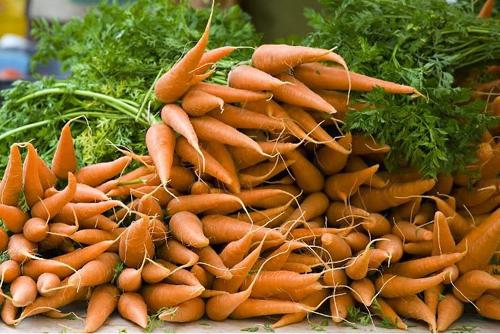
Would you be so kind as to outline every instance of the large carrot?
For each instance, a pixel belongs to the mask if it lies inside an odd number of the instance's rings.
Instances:
[[[411,94],[416,92],[414,88],[409,86],[397,84],[395,83],[374,78],[353,72],[347,72],[343,69],[339,67],[322,65],[319,63],[302,64],[293,70],[297,78],[313,89],[343,90],[366,91],[370,91],[377,87],[383,88],[385,92],[399,94]]]
[[[155,84],[155,94],[158,99],[163,102],[166,103],[174,102],[183,95],[193,83],[197,81],[199,76],[204,76],[204,73],[196,74],[195,72],[201,61],[209,39],[209,33],[213,11],[213,7],[211,13],[204,31],[201,37],[194,47],[187,52],[171,69],[161,76]]]
[[[112,280],[115,272],[114,270],[119,261],[119,258],[117,254],[107,252],[100,255],[94,260],[88,262],[84,266],[69,277],[67,284],[75,286],[95,286],[107,283]]]
[[[24,193],[27,204],[31,207],[37,202],[41,200],[43,197],[44,190],[41,183],[39,175],[39,159],[36,150],[32,144],[28,142],[27,147],[28,151],[24,163],[23,170],[23,174]]]
[[[167,104],[162,108],[161,113],[161,117],[164,123],[175,131],[183,136],[188,142],[200,155],[202,154],[199,145],[198,139],[196,134],[190,121],[189,117],[186,113],[182,108],[175,104]]]
[[[8,230],[14,233],[18,233],[22,232],[24,224],[29,218],[28,214],[18,208],[14,206],[9,206],[4,204],[0,204],[0,218],[5,226]]]
[[[174,151],[176,139],[174,133],[169,126],[163,123],[156,123],[149,128],[146,134],[146,144],[149,153],[152,158],[158,174],[162,183],[165,185],[169,182],[173,161]]]
[[[300,274],[293,272],[281,270],[277,270],[275,271],[262,271],[257,278],[256,274],[252,274],[247,277],[243,283],[242,289],[247,289],[252,284],[255,278],[255,280],[250,297],[259,298],[268,298],[280,292],[306,287],[315,282],[320,278],[321,274],[317,273],[313,274]]]
[[[106,284],[95,288],[92,292],[87,308],[84,331],[87,333],[92,333],[96,331],[104,324],[107,319],[116,308],[118,303],[119,291],[114,285]]]
[[[230,86],[235,88],[258,91],[267,90],[271,91],[275,88],[288,83],[280,80],[256,68],[246,65],[241,65],[232,69],[229,73],[227,79]]]
[[[460,242],[457,246],[456,251],[461,252],[467,251],[465,257],[457,263],[458,267],[462,273],[475,269],[480,269],[486,267],[493,255],[500,245],[500,238],[497,237],[500,235],[500,208],[490,215],[488,219],[476,228],[470,231]]]
[[[478,313],[482,316],[489,319],[496,320],[500,320],[500,297],[489,294],[483,294],[476,302],[476,306],[479,308]]]
[[[124,292],[119,298],[117,306],[118,311],[121,316],[126,319],[131,321],[141,327],[146,329],[148,321],[147,306],[143,298],[140,294],[136,293],[128,292]]]
[[[427,306],[415,295],[410,296],[399,298],[386,299],[386,302],[401,316],[415,319],[425,321],[429,326],[431,331],[435,331],[437,326],[435,316]]]
[[[312,109],[331,114],[336,112],[335,108],[310,89],[305,85],[290,74],[282,73],[276,77],[282,81],[290,82],[291,84],[277,87],[273,90],[274,98],[279,101],[293,105]]]
[[[21,156],[19,149],[17,145],[12,145],[10,148],[9,160],[2,179],[0,183],[0,204],[11,206],[18,206],[19,194],[21,193],[23,185],[23,181],[22,174],[23,172]]]
[[[367,211],[374,212],[378,212],[393,207],[406,203],[412,200],[412,196],[420,195],[430,190],[435,185],[435,181],[431,178],[426,180],[421,180],[412,182],[391,184],[385,188],[380,189],[365,187],[360,187],[358,193],[353,196],[352,203],[357,206],[366,208]]]
[[[189,212],[183,211],[185,212],[179,212],[173,215],[170,219],[169,226],[172,232],[176,239],[183,243],[196,248],[202,248],[208,246],[209,240],[204,236],[203,231],[202,223],[197,216]]]
[[[150,258],[154,257],[155,251],[154,245],[149,230],[149,219],[147,216],[132,223],[120,238],[119,251],[120,259],[129,267],[139,268],[143,261],[144,257]]]
[[[262,150],[262,149],[254,140],[230,126],[214,118],[207,116],[203,116],[190,120],[193,126],[199,139],[207,141],[215,141],[232,146],[247,148],[265,155]]]
[[[50,197],[36,203],[33,207],[31,211],[31,216],[43,219],[48,220],[54,217],[63,210],[63,207],[70,202],[73,198],[76,191],[77,184],[76,179],[70,172],[67,177],[68,179],[68,184],[64,190]]]
[[[500,289],[500,278],[491,275],[484,271],[480,270],[472,270],[465,273],[455,282],[453,290],[454,295],[461,301],[466,302],[474,301],[479,298],[482,294],[488,290],[496,290]]]
[[[205,313],[205,303],[202,299],[197,297],[179,304],[175,308],[173,312],[167,310],[163,312],[158,316],[160,320],[169,322],[180,323],[196,321],[202,318]]]
[[[442,332],[446,331],[453,323],[461,317],[464,311],[464,307],[463,303],[459,300],[452,294],[446,294],[443,299],[439,302],[437,312],[437,331]]]
[[[185,112],[191,116],[201,116],[215,109],[223,110],[224,101],[221,97],[215,96],[204,91],[199,89],[192,89],[183,97],[182,106]]]
[[[215,96],[219,97],[223,99],[225,103],[242,103],[255,101],[266,100],[272,97],[272,94],[263,92],[258,92],[247,90],[234,88],[227,86],[211,83],[199,83],[194,86],[193,89],[198,89]]]
[[[68,173],[75,173],[77,166],[76,154],[75,153],[72,135],[71,136],[70,122],[67,122],[61,131],[61,133],[58,144],[55,151],[52,162],[52,169],[53,173],[57,176],[57,178],[65,180],[68,176]]]
[[[109,162],[100,163],[83,167],[75,175],[78,182],[84,184],[95,187],[116,176],[122,172],[129,165],[133,158],[126,156],[113,161]]]
[[[196,214],[208,211],[209,210],[223,212],[227,213],[236,211],[242,207],[241,200],[237,197],[233,195],[221,193],[209,193],[211,194],[187,195],[178,197],[169,202],[167,206],[167,214],[172,215],[181,211],[188,211]]]

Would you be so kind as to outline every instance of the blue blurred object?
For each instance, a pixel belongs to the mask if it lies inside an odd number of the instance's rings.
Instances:
[[[0,49],[0,71],[7,69],[14,69],[20,72],[23,77],[27,77],[29,73],[30,54],[26,50],[12,49]]]

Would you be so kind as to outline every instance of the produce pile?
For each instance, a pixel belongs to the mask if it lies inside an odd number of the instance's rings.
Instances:
[[[0,217],[7,231],[0,229],[0,250],[7,250],[0,266],[3,304],[0,316],[7,325],[15,325],[31,316],[65,317],[59,309],[78,301],[88,301],[85,332],[97,331],[116,308],[122,317],[149,331],[164,322],[192,322],[205,316],[215,321],[277,315],[272,329],[299,322],[313,314],[328,316],[336,323],[359,321],[360,315],[380,317],[384,326],[407,329],[403,317],[423,321],[431,331],[444,331],[463,315],[465,305],[472,304],[482,317],[500,320],[500,280],[497,254],[500,244],[500,193],[499,188],[500,142],[486,131],[482,142],[476,149],[479,181],[465,175],[423,179],[420,172],[388,172],[382,162],[391,149],[367,136],[341,131],[337,121],[368,106],[349,99],[351,93],[378,89],[380,94],[408,94],[421,99],[421,92],[412,87],[370,77],[351,71],[342,57],[328,49],[272,44],[257,47],[250,62],[233,67],[227,77],[228,85],[206,82],[213,74],[213,65],[236,50],[231,45],[207,50],[212,15],[202,35],[194,47],[154,82],[154,96],[164,104],[158,119],[153,118],[144,139],[148,155],[121,148],[119,159],[79,167],[70,121],[62,130],[49,168],[31,142],[11,145],[7,168],[0,184]]]

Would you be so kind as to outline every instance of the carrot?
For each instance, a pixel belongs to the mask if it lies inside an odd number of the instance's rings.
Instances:
[[[32,217],[40,218],[46,220],[53,218],[62,211],[64,206],[70,202],[73,198],[76,191],[76,179],[71,173],[67,175],[68,180],[68,184],[64,190],[50,197],[36,203],[32,208],[31,213]]]
[[[126,292],[120,295],[117,305],[118,312],[123,318],[131,321],[139,326],[143,328],[147,327],[148,320],[147,307],[143,297],[140,294],[131,292]]]
[[[144,265],[142,272],[142,278],[146,283],[151,284],[158,283],[162,281],[170,275],[171,271],[160,263],[158,262],[149,262]]]
[[[357,156],[350,156],[345,166],[345,172],[353,172],[363,170],[369,167],[361,157]],[[387,181],[382,178],[376,174],[373,174],[370,178],[366,180],[363,184],[377,188],[382,188],[387,185]]]
[[[156,199],[150,196],[143,196],[139,201],[137,209],[138,213],[139,212],[150,217],[154,217],[156,219],[163,220],[164,214],[163,215],[163,210],[160,205]]]
[[[142,285],[142,275],[141,277],[142,268],[138,269],[130,268],[124,268],[120,273],[117,278],[116,284],[119,289],[125,292],[135,292],[139,291]]]
[[[272,230],[268,228],[256,226],[230,217],[217,215],[210,215],[202,218],[203,231],[205,236],[209,239],[211,244],[219,244],[239,240],[249,233],[252,233],[254,241],[259,241],[265,238],[267,241],[274,240],[284,241],[284,236],[277,231]]]
[[[219,256],[210,246],[205,246],[207,247],[202,248],[197,251],[199,257],[200,265],[206,270],[217,277],[219,277],[222,279],[228,280],[232,278],[232,275],[228,268],[226,267]]]
[[[296,180],[297,185],[306,193],[316,192],[322,190],[324,183],[324,178],[322,174],[303,154],[298,151],[291,151],[286,154],[287,158],[295,161],[293,165],[290,168]]]
[[[307,247],[307,245],[303,243],[291,240],[293,241],[286,242],[276,249],[266,258],[265,262],[262,266],[262,269],[268,271],[274,271],[281,270],[286,263],[288,262],[288,258],[291,253],[296,250]]]
[[[4,172],[2,180],[0,183],[0,204],[14,207],[18,205],[19,195],[21,193],[23,185],[23,179],[22,174],[23,172],[21,156],[19,149],[17,145],[12,145],[10,148],[10,152],[7,166]]]
[[[177,105],[173,104],[167,104],[162,108],[161,113],[161,117],[164,123],[175,131],[183,136],[188,142],[200,155],[202,154],[199,145],[198,139],[191,123],[189,117],[183,109]]]
[[[19,263],[23,263],[29,259],[32,254],[36,252],[37,248],[37,245],[24,238],[23,234],[15,234],[10,236],[8,244],[8,252],[9,258]]]
[[[239,171],[239,180],[242,187],[247,188],[253,188],[258,186],[279,174],[295,163],[295,161],[291,160],[272,159],[270,161],[261,163],[257,165]]]
[[[175,238],[181,242],[193,247],[198,248],[202,248],[208,246],[209,241],[204,235],[201,221],[199,220],[197,216],[189,212],[182,211],[173,215],[170,219],[169,226]]]
[[[295,313],[291,313],[283,315],[278,321],[272,324],[272,328],[278,328],[286,326],[291,324],[300,322],[305,319],[307,315],[307,311],[303,311]],[[314,308],[319,307],[319,304],[324,301],[328,293],[328,289],[321,289],[300,300],[300,303],[309,307]]]
[[[167,226],[161,221],[157,219],[151,219],[149,223],[148,229],[151,236],[153,242],[156,247],[162,246],[166,242],[167,238],[168,230]]]
[[[432,255],[437,255],[449,253],[452,253],[456,247],[455,242],[450,230],[446,217],[440,211],[436,211],[434,218],[433,231],[433,244]]]
[[[58,144],[55,151],[52,162],[52,171],[59,179],[66,180],[68,176],[68,173],[75,173],[77,166],[76,154],[74,148],[73,140],[70,127],[70,122],[66,123],[61,131],[61,133]]]
[[[194,276],[199,283],[200,284],[207,289],[207,288],[211,288],[214,280],[214,276],[201,267],[201,266],[197,264],[192,267],[190,271]]]
[[[495,5],[495,0],[486,0],[481,9],[478,15],[479,18],[491,18]]]
[[[86,299],[90,292],[90,289],[86,287],[84,288],[78,289],[75,287],[71,287],[66,285],[66,280],[61,283],[62,288],[56,294],[49,296],[43,296],[36,298],[34,302],[24,308],[18,320],[19,321],[28,317],[34,316],[55,309],[65,306],[75,301],[79,300]]]
[[[365,250],[360,252],[357,256],[350,260],[346,265],[346,273],[351,279],[358,280],[362,279],[367,276],[368,271],[370,256],[370,250],[365,248]]]
[[[9,237],[6,231],[2,228],[0,228],[0,252],[4,252],[7,248],[9,239]]]
[[[435,201],[437,210],[441,211],[445,216],[450,218],[449,222],[449,226],[454,237],[458,240],[462,240],[467,233],[472,229],[471,225],[445,201],[440,198],[435,196],[431,196],[431,199]]]
[[[227,185],[230,191],[234,193],[239,193],[241,189],[238,178],[237,171],[234,160],[231,155],[226,146],[220,143],[216,142],[210,142],[206,144],[206,149],[229,174],[231,177],[231,182]]]
[[[233,146],[247,148],[263,154],[262,148],[252,139],[234,128],[212,117],[206,116],[202,116],[197,118],[191,119],[191,122],[196,133],[199,139],[206,141],[214,141]]]
[[[352,289],[352,295],[355,300],[362,304],[366,306],[371,306],[374,299],[375,293],[375,287],[370,279],[364,278],[364,279],[352,281],[350,285]]]
[[[453,323],[461,317],[464,311],[464,305],[452,294],[447,294],[439,303],[437,311],[437,331],[442,332],[446,331]]]
[[[460,242],[457,246],[456,251],[461,252],[467,251],[465,257],[457,263],[461,273],[476,269],[484,268],[489,262],[493,255],[500,245],[500,238],[497,237],[500,233],[500,209],[496,209],[496,211],[491,214],[488,219],[476,228],[470,231]]]
[[[274,185],[270,186],[264,186],[250,190],[246,190],[239,193],[235,194],[247,207],[267,208],[265,209],[283,205],[290,202],[293,197],[298,197],[300,190],[294,185]]]
[[[387,145],[382,145],[376,142],[372,137],[361,135],[356,134],[352,136],[352,143],[351,141],[352,149],[352,154],[359,155],[375,154],[377,153],[382,154],[390,152],[391,148]]]
[[[130,163],[132,160],[132,158],[126,156],[110,162],[100,163],[83,167],[75,175],[78,182],[84,184],[94,187],[99,185],[121,173]]]
[[[375,213],[371,213],[368,217],[364,219],[362,223],[362,227],[368,232],[370,236],[379,237],[391,233],[391,225],[387,219],[382,215]]]
[[[412,222],[416,225],[422,225],[431,221],[435,214],[435,207],[430,203],[425,202],[421,204],[420,209],[413,218]]]
[[[0,204],[0,218],[6,228],[10,231],[14,233],[18,233],[22,232],[25,223],[29,218],[28,214],[18,208],[14,206],[9,206],[4,204]]]
[[[381,87],[386,93],[401,94],[411,94],[416,92],[414,88],[409,86],[397,84],[395,83],[374,78],[353,72],[349,72],[339,67],[333,67],[322,65],[318,63],[302,64],[295,69],[294,72],[297,78],[313,89],[344,90],[365,91],[371,91],[376,87]]]
[[[500,298],[489,294],[484,294],[476,301],[476,305],[478,308],[478,313],[482,316],[489,319],[496,320],[500,320]]]
[[[346,164],[349,155],[338,152],[334,150],[327,146],[323,146],[318,150],[316,159],[320,168],[325,174],[330,175],[337,173],[343,169]],[[350,133],[348,133],[338,140],[338,144],[348,151],[350,148],[352,137]]]
[[[175,306],[188,300],[198,297],[204,290],[203,286],[199,285],[198,286],[182,285],[176,285],[161,283],[156,283],[158,284],[147,285],[143,287],[142,294],[149,309],[156,312],[162,308]]]
[[[23,236],[28,240],[35,243],[39,242],[46,238],[49,231],[49,227],[47,222],[39,218],[32,218],[27,220],[23,227]]]
[[[384,274],[375,280],[375,284],[377,289],[382,297],[395,298],[414,295],[424,291],[441,283],[450,275],[450,271],[446,269],[443,272],[430,276],[422,278],[412,278],[390,274]]]
[[[66,235],[68,237],[75,233],[79,227],[75,225],[70,225],[62,223],[49,223],[49,231],[47,237],[39,243],[40,249],[48,250],[49,249],[54,249],[60,246],[64,240]]]
[[[149,153],[152,158],[158,174],[163,185],[166,185],[170,179],[175,145],[176,139],[174,133],[170,127],[163,123],[155,123],[146,131],[146,144]]]
[[[114,240],[109,240],[107,241],[103,241],[87,247],[75,250],[75,251],[49,259],[38,260],[32,260],[24,264],[23,269],[24,274],[37,279],[42,273],[47,272],[56,274],[60,278],[66,277],[83,266],[90,261],[95,259],[113,245]]]
[[[72,200],[73,203],[80,203],[84,202],[85,203],[102,201],[109,200],[108,196],[103,192],[93,187],[84,184],[78,183],[75,194]],[[53,187],[45,190],[44,194],[44,198],[49,197],[59,192]]]
[[[392,273],[412,278],[418,278],[423,277],[452,265],[463,259],[466,254],[465,252],[463,253],[455,253],[445,254],[421,258],[398,263],[393,265],[389,270]]]
[[[368,218],[370,214],[366,211],[360,208],[353,206],[349,205],[349,206],[341,202],[333,202],[333,200],[327,210],[326,217],[327,215],[329,225],[335,226],[339,226],[342,222],[346,222],[353,221],[358,218]]]
[[[263,92],[256,92],[248,90],[234,88],[227,86],[211,83],[199,83],[192,87],[193,89],[197,89],[218,97],[224,100],[225,103],[241,103],[257,101],[262,100],[266,100],[272,97],[272,94]]]
[[[43,159],[37,155],[38,165],[38,171],[39,179],[43,189],[47,189],[54,186],[57,180],[56,176],[55,175],[49,167],[48,167]]]
[[[500,202],[500,195],[497,195],[492,197],[484,202],[478,205],[468,208],[467,211],[468,214],[477,215],[481,215],[489,213],[496,209],[499,206]]]
[[[42,273],[38,278],[36,283],[37,287],[38,293],[43,296],[48,296],[52,294],[56,293],[55,288],[59,287],[61,283],[61,281],[58,276],[52,273]]]
[[[432,253],[433,245],[432,241],[423,241],[419,242],[405,243],[403,246],[404,252],[413,255],[426,256],[430,256]]]
[[[327,268],[324,272],[322,279],[324,284],[334,288],[347,285],[348,279],[345,273],[345,270],[340,268]]]
[[[233,195],[221,193],[209,193],[211,194],[188,195],[178,197],[169,202],[167,206],[167,211],[168,215],[172,215],[178,212],[184,211],[188,211],[196,214],[209,211],[226,211],[226,213],[238,210],[241,206],[239,198]],[[225,210],[221,210],[222,207]]]
[[[497,193],[497,187],[494,185],[483,187],[477,187],[470,189],[463,187],[457,189],[453,194],[457,201],[460,206],[469,207],[479,205],[485,202]]]
[[[270,90],[270,91],[287,83],[280,80],[256,68],[246,65],[241,65],[232,69],[229,73],[227,79],[228,79],[228,83],[231,87],[255,91]]]
[[[176,306],[173,312],[165,311],[159,315],[159,319],[165,321],[169,322],[180,323],[196,321],[202,318],[205,312],[205,305],[204,301],[200,298],[195,298],[184,302]]]
[[[210,50],[208,50],[203,54],[196,70],[194,73],[197,74],[202,74],[207,71],[221,59],[229,55],[238,48],[237,47],[229,46],[220,47]]]
[[[129,267],[139,268],[145,257],[151,258],[154,257],[155,251],[154,245],[148,229],[149,227],[149,219],[147,216],[132,223],[126,230],[124,234],[120,237],[119,250],[120,259]]]
[[[421,197],[417,197],[406,203],[392,209],[393,215],[393,217],[399,220],[407,220],[411,221],[416,214],[420,209],[422,199]]]
[[[115,272],[115,267],[119,262],[119,258],[117,254],[107,252],[100,255],[94,260],[88,262],[84,266],[69,277],[67,284],[75,286],[95,286],[107,283],[111,281]]]
[[[178,267],[171,263],[163,260],[157,260],[157,262],[169,270],[170,270],[170,275],[165,279],[168,283],[181,285],[200,286],[201,282],[198,279],[196,275],[189,271],[180,267]],[[207,276],[212,275],[207,272]]]
[[[324,249],[328,252],[329,256],[328,261],[338,262],[343,261],[352,256],[351,248],[347,242],[339,236],[335,234],[326,233],[321,236],[321,244]]]
[[[430,190],[434,186],[435,181],[431,179],[417,181],[404,183],[397,183],[391,184],[385,188],[379,189],[364,187],[360,187],[358,192],[352,199],[352,203],[357,206],[366,208],[367,211],[373,212],[377,212],[409,202],[413,198],[410,196],[420,195]]]
[[[285,109],[289,115],[312,137],[319,142],[324,143],[328,147],[337,152],[343,154],[349,154],[351,150],[347,150],[344,146],[340,144],[327,132],[316,121],[311,115],[311,114],[303,110],[302,108],[294,106],[290,106]]]
[[[1,312],[1,318],[6,325],[15,325],[16,323],[16,317],[19,309],[18,308],[14,306],[12,301],[8,299],[7,298],[3,304]]]
[[[341,230],[336,228],[318,227],[311,227],[306,225],[306,227],[302,228],[296,228],[291,231],[289,235],[293,239],[300,240],[306,242],[311,241],[311,242],[317,239],[320,239],[322,235],[330,233],[334,234],[341,232],[345,232],[345,230]]]
[[[283,73],[276,76],[281,81],[289,82],[291,84],[279,86],[273,89],[274,98],[279,101],[300,107],[309,108],[329,114],[336,113],[335,108],[293,76],[285,73]]]
[[[24,193],[26,201],[29,207],[32,207],[36,202],[40,201],[43,197],[44,190],[41,183],[38,170],[39,170],[39,158],[35,148],[31,143],[27,143],[27,149],[28,151],[24,162],[23,169],[23,175]]]
[[[495,290],[500,289],[500,279],[481,270],[472,270],[467,272],[466,272],[455,282],[453,290],[454,295],[460,300],[464,302],[468,302],[477,300],[484,292],[490,289]]]
[[[241,169],[253,166],[268,159],[268,158],[255,151],[238,147],[229,147],[232,156],[237,166]],[[259,146],[262,148],[263,152],[269,155],[285,154],[286,153],[295,150],[299,144],[284,142],[270,141],[272,142],[258,142]]]
[[[253,299],[249,298],[241,303],[231,314],[231,319],[244,319],[248,318],[265,316],[270,315],[281,314],[296,313],[302,311],[307,308],[300,303],[290,301],[267,299]]]
[[[163,187],[151,186],[145,186],[135,189],[131,189],[130,194],[137,198],[141,198],[145,196],[150,196],[157,200],[162,207],[167,205],[173,198],[173,195],[179,195],[179,192],[174,189],[169,189],[170,195]],[[175,171],[175,165],[173,169]]]
[[[299,274],[294,272],[279,270],[274,271],[262,271],[259,275],[253,274],[249,275],[243,282],[242,289],[247,289],[252,284],[254,279],[255,279],[251,294],[251,297],[258,298],[268,298],[280,292],[306,287],[315,282],[320,278],[321,274],[317,273],[313,274]]]
[[[226,267],[231,268],[241,261],[247,255],[251,245],[253,237],[252,233],[247,233],[240,239],[229,242],[219,254],[222,261]]]
[[[435,186],[431,191],[431,194],[435,195],[444,194],[450,194],[453,186],[453,180],[454,182],[453,176],[445,174],[438,174],[437,177],[437,182]]]
[[[94,203],[68,203],[63,206],[59,211],[55,217],[58,221],[71,223],[75,223],[81,220],[85,220],[97,215],[102,214],[107,211],[121,204],[121,202],[117,200],[110,200]]]
[[[10,294],[12,298],[12,302],[13,306],[18,307],[24,307],[30,304],[34,301],[37,296],[37,289],[35,281],[31,277],[27,276],[19,276],[11,283],[10,288]]]
[[[436,320],[430,309],[415,295],[410,296],[399,298],[388,299],[384,300],[401,316],[421,320],[429,324],[430,329],[434,332],[436,329]]]
[[[202,90],[198,89],[190,89],[187,94],[183,98],[182,103],[182,107],[185,111],[185,112],[191,116],[202,116],[211,111],[215,109],[223,110],[224,103],[223,99],[217,96],[208,93]]]
[[[158,251],[158,256],[161,258],[174,263],[189,266],[191,266],[198,262],[199,258],[197,254],[185,247],[177,241],[172,239],[168,239],[166,245],[161,247]]]
[[[231,216],[233,218],[246,222],[250,223],[252,222],[256,225],[260,226],[265,225],[271,227],[279,226],[285,222],[288,218],[295,210],[290,206],[290,202],[284,205],[268,209],[257,211],[250,212],[249,214],[238,213]]]
[[[92,333],[96,331],[101,327],[116,308],[118,303],[119,293],[118,289],[114,285],[106,284],[97,287],[93,290],[88,304],[84,331],[87,333]]]
[[[161,102],[168,103],[173,102],[182,96],[199,77],[204,75],[203,73],[197,74],[195,72],[201,61],[209,39],[209,34],[213,11],[213,7],[204,31],[196,45],[191,49],[169,70],[161,76],[155,84],[155,95]]]
[[[433,232],[405,221],[398,221],[394,223],[392,230],[392,234],[393,234],[399,237],[404,241],[412,242],[427,241],[431,241],[433,238]]]
[[[332,299],[331,297],[330,302],[330,307],[331,317],[334,323],[341,323],[347,319],[348,313],[350,308],[354,307],[355,302],[353,298],[350,293],[346,290],[342,289],[337,289],[333,291]]]
[[[334,200],[341,200],[345,202],[351,196],[357,192],[358,188],[375,174],[379,167],[379,165],[374,165],[363,170],[347,173],[341,173],[330,176],[326,181],[325,186],[325,192]]]
[[[210,191],[210,186],[202,181],[197,181],[193,183],[191,187],[190,192],[191,195],[208,194]]]
[[[428,289],[424,290],[424,300],[425,304],[429,307],[433,314],[437,314],[437,309],[441,293],[443,292],[443,284],[439,284],[435,286]]]
[[[373,304],[370,309],[379,317],[384,321],[388,321],[391,324],[396,328],[404,330],[407,330],[408,326],[404,322],[397,314],[389,304],[379,297],[375,299]]]
[[[106,182],[95,188],[103,192],[107,193],[112,190],[117,188],[121,184],[125,184],[139,179],[144,176],[149,175],[154,171],[154,168],[150,166],[143,166],[133,170],[132,171],[117,178]]]
[[[347,236],[343,236],[343,238],[349,245],[354,252],[358,252],[362,250],[367,246],[370,241],[368,237],[365,233],[357,232],[350,232]]]
[[[272,132],[279,132],[285,130],[285,125],[283,121],[275,119],[263,114],[249,110],[240,108],[227,104],[226,104],[223,111],[215,110],[208,113],[208,115],[234,128],[247,129],[255,129],[266,130]]]

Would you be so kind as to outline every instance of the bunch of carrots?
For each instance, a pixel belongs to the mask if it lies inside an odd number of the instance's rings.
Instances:
[[[161,112],[161,120],[151,126],[144,137],[150,154],[143,157],[127,150],[118,160],[78,168],[69,122],[64,126],[50,168],[30,143],[12,145],[8,165],[0,186],[0,218],[8,232],[0,229],[0,251],[6,251],[8,259],[0,264],[1,319],[10,326],[32,316],[63,317],[59,309],[76,301],[88,300],[84,331],[95,332],[117,308],[119,315],[145,329],[151,316],[167,322],[193,322],[205,316],[216,321],[278,315],[274,328],[300,322],[311,314],[328,315],[336,324],[347,320],[350,308],[359,307],[400,329],[407,329],[403,317],[426,322],[431,331],[444,331],[463,315],[465,304],[472,304],[480,315],[500,321],[500,268],[491,262],[498,259],[500,227],[500,144],[488,135],[478,149],[477,169],[482,177],[469,188],[467,176],[424,179],[414,171],[389,172],[382,170],[380,163],[390,148],[364,136],[336,131],[336,122],[346,114],[364,106],[349,103],[349,90],[367,91],[379,86],[388,93],[419,94],[412,88],[350,72],[342,58],[329,50],[283,45],[264,45],[256,48],[250,65],[239,65],[228,74],[228,86],[202,82],[211,75],[213,65],[236,48],[227,47],[206,51],[211,21],[199,41],[183,58],[156,82],[155,94],[165,105]]]

